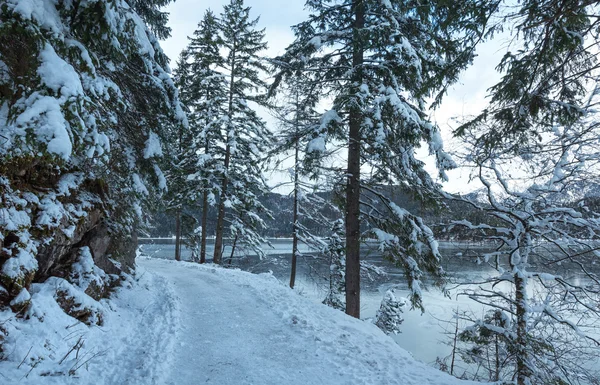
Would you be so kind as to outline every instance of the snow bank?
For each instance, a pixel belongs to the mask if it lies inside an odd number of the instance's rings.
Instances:
[[[20,384],[29,385],[80,385],[163,384],[168,373],[166,363],[176,337],[178,304],[168,283],[153,274],[142,274],[127,278],[123,287],[119,288],[110,300],[105,299],[97,302],[63,279],[53,277],[43,284],[33,284],[30,299],[27,293],[23,293],[23,298],[32,301],[26,320],[17,317],[10,311],[0,311],[0,355],[0,385]],[[88,326],[69,316],[62,310],[56,300],[56,289],[67,291],[89,307],[93,307],[103,315],[103,326]],[[90,268],[87,254],[83,252],[78,264],[81,275],[89,274]]]

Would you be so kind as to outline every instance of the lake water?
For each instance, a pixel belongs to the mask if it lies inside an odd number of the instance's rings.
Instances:
[[[444,357],[450,354],[451,348],[442,342],[447,342],[449,338],[445,331],[454,331],[453,315],[455,311],[469,311],[475,314],[483,314],[484,307],[463,296],[458,296],[458,290],[451,291],[451,298],[445,297],[439,289],[432,287],[424,293],[423,300],[426,310],[422,315],[420,311],[405,311],[401,334],[393,336],[394,340],[417,359],[432,365],[438,357]],[[387,289],[393,286],[399,296],[408,296],[407,285],[402,271],[383,259],[375,246],[366,244],[361,248],[361,259],[383,268],[388,273],[383,276],[374,275],[372,280],[363,279],[361,283],[361,318],[373,318]],[[264,248],[265,256],[262,260],[253,253],[238,248],[231,261],[231,266],[255,273],[272,272],[284,285],[289,282],[291,251],[291,239],[271,239],[271,245]],[[443,266],[453,281],[476,281],[489,275],[492,271],[488,265],[476,263],[475,255],[491,251],[491,246],[481,244],[440,242],[440,249],[444,257]],[[316,302],[321,302],[326,293],[329,266],[323,261],[310,256],[311,252],[304,244],[299,248],[305,255],[299,259],[295,290]],[[143,253],[156,258],[174,259],[174,241],[170,239],[141,239]],[[207,261],[211,261],[214,248],[214,240],[208,240]],[[230,248],[228,246],[223,253],[223,265],[229,265]],[[182,246],[182,260],[190,260],[191,251]]]

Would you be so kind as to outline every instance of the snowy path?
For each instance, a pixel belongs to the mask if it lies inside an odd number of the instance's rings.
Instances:
[[[164,341],[177,339],[171,357],[157,357],[170,371],[165,380],[135,382],[134,378],[141,380],[143,376],[133,375],[131,383],[178,385],[217,384],[221,385],[318,384],[383,384],[423,385],[466,384],[414,360],[391,340],[372,325],[348,317],[337,311],[313,303],[281,285],[271,276],[262,276],[194,264],[160,260],[138,259],[138,268],[162,277],[172,285],[180,307],[178,319],[179,327],[177,334],[163,335]],[[148,351],[150,364],[157,358]],[[150,340],[157,337],[149,334]],[[148,325],[149,330],[157,329]]]
[[[372,324],[351,318],[340,312],[305,298],[280,283],[272,275],[258,275],[206,265],[138,257],[136,275],[127,279],[111,298],[95,304],[104,309],[105,323],[101,326],[88,326],[75,321],[61,310],[53,297],[54,289],[51,285],[39,284],[32,289],[33,317],[27,321],[13,318],[9,312],[0,313],[0,321],[11,327],[9,337],[10,349],[6,350],[6,359],[0,362],[0,385],[6,385],[280,385],[454,385],[467,384],[418,362]]]
[[[290,326],[282,321],[253,288],[242,284],[224,284],[223,278],[207,270],[195,270],[191,273],[181,268],[162,269],[163,261],[143,261],[142,266],[166,278],[174,284],[183,305],[180,334],[183,339],[175,349],[173,377],[168,384],[280,384],[330,384],[334,378],[321,378],[330,370],[315,352],[306,351],[310,347],[299,333],[290,333]]]
[[[178,303],[172,288],[167,281],[159,279],[152,279],[146,287],[147,293],[153,293],[144,298],[138,295],[127,298],[130,293],[126,290],[121,291],[124,302],[133,305],[137,305],[137,316],[128,318],[127,323],[131,332],[122,339],[113,353],[105,362],[105,367],[113,369],[101,374],[105,384],[120,384],[125,385],[162,383],[168,369],[165,360],[165,355],[172,351],[172,346],[175,342],[175,335],[177,327]],[[115,323],[114,328],[119,328],[119,324]]]

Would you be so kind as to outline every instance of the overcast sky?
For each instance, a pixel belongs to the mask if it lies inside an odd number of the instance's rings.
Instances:
[[[454,150],[458,144],[450,136],[451,118],[478,113],[485,105],[486,89],[499,79],[494,68],[505,51],[497,42],[483,44],[478,50],[478,55],[472,67],[465,71],[458,84],[454,86],[446,97],[441,107],[431,113],[431,119],[441,127],[446,150]],[[302,22],[308,13],[304,8],[304,0],[246,0],[246,4],[251,7],[251,17],[260,17],[258,27],[266,29],[266,37],[269,47],[265,55],[272,56],[283,53],[285,47],[293,41],[293,34],[289,26]],[[170,58],[173,66],[181,50],[188,44],[187,36],[192,35],[207,8],[209,8],[216,14],[222,13],[222,6],[230,0],[177,0],[165,9],[171,14],[169,24],[172,29],[172,37],[161,43],[162,48]],[[467,182],[468,170],[454,170],[449,173],[451,181],[444,184],[446,190],[453,192],[464,192],[474,189]],[[272,182],[276,183],[282,176],[271,176]],[[427,169],[434,174],[433,162]],[[266,120],[272,125],[272,119]],[[425,156],[426,150],[421,154]]]

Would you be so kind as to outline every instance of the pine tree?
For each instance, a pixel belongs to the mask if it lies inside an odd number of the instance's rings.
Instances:
[[[422,198],[436,191],[437,186],[423,168],[423,164],[414,157],[415,149],[425,141],[436,158],[441,177],[445,178],[444,171],[455,165],[443,151],[438,129],[426,119],[426,99],[432,96],[438,104],[447,87],[469,63],[473,56],[473,47],[480,35],[488,13],[486,3],[433,1],[385,1],[358,0],[332,1],[310,0],[305,4],[313,12],[308,20],[294,27],[296,39],[284,55],[273,61],[280,69],[272,90],[285,78],[293,76],[299,71],[315,74],[313,87],[316,93],[334,98],[332,108],[323,117],[324,127],[314,134],[313,150],[321,151],[327,142],[344,141],[347,147],[346,190],[346,294],[347,314],[360,317],[360,280],[361,192],[366,186],[392,182],[406,186]],[[418,218],[406,216],[404,211],[392,210],[390,215],[374,214],[378,223],[374,224],[384,241],[395,237],[377,226],[392,217],[395,225],[385,226],[389,232],[394,227],[408,228],[406,242],[382,242],[385,247],[396,247],[390,254],[408,270],[409,283],[413,290],[413,305],[421,307],[419,288],[420,265],[439,274],[439,253],[430,231]],[[361,179],[361,168],[370,167],[373,172],[370,179]]]
[[[262,177],[260,165],[262,155],[271,141],[271,134],[266,127],[265,123],[250,106],[247,102],[261,102],[258,92],[266,87],[260,76],[266,68],[258,54],[266,48],[264,30],[255,30],[258,19],[249,19],[250,7],[244,7],[243,0],[232,0],[224,9],[219,22],[223,46],[226,52],[223,67],[228,77],[227,100],[227,118],[225,126],[225,149],[219,196],[217,224],[213,262],[222,263],[223,239],[227,209],[229,209],[230,230],[234,239],[240,238],[241,242],[262,255],[261,247],[264,240],[256,231],[265,225],[259,214],[267,212],[257,197],[266,192],[266,184]]]
[[[169,1],[139,1],[135,3],[117,0],[89,2],[5,2],[0,9],[0,189],[2,203],[0,210],[0,265],[0,306],[6,305],[34,280],[41,281],[52,275],[65,276],[83,247],[88,247],[94,261],[108,272],[118,273],[121,268],[110,260],[121,261],[123,270],[133,268],[138,227],[145,225],[145,206],[167,189],[161,168],[168,149],[160,145],[186,121],[168,71],[167,58],[161,50],[152,29],[162,37],[167,36],[166,15],[158,9]]]
[[[195,201],[201,196],[201,205],[202,209],[200,243],[200,263],[204,263],[206,259],[207,219],[209,205],[215,205],[215,196],[220,189],[219,182],[223,175],[224,143],[224,131],[227,115],[227,77],[218,71],[223,67],[224,61],[219,51],[222,45],[219,29],[218,21],[212,11],[208,10],[199,24],[187,48],[191,56],[190,73],[190,82],[187,86],[187,91],[190,95],[187,104],[192,110],[191,116],[192,126],[196,127],[193,136],[190,140],[191,146],[194,150],[188,153],[185,161],[190,171],[187,180],[191,193],[191,199]]]
[[[334,221],[330,237],[326,238],[327,245],[324,251],[324,258],[329,261],[329,286],[327,295],[322,303],[334,308],[345,311],[346,307],[344,299],[345,288],[345,276],[346,266],[345,249],[343,240],[344,236],[344,224],[342,219]]]
[[[404,320],[402,316],[403,309],[406,305],[406,301],[403,298],[399,299],[395,296],[393,288],[386,291],[386,292],[379,308],[376,314],[375,321],[375,325],[379,327],[385,334],[398,334],[401,330],[400,326]]]

